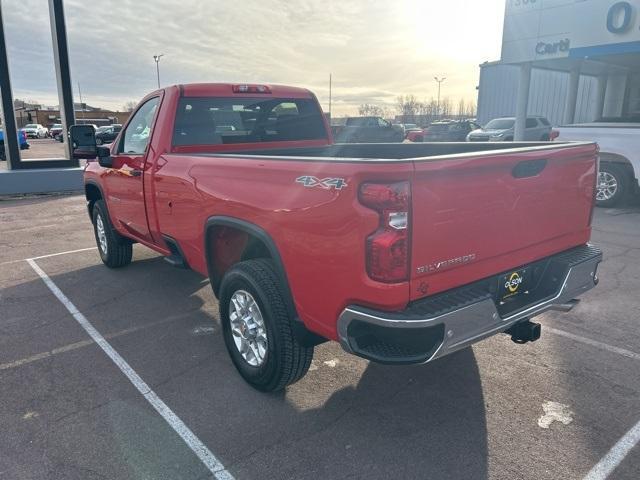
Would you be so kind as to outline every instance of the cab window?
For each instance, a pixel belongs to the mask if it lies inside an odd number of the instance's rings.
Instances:
[[[144,154],[152,133],[153,120],[158,106],[159,98],[155,97],[144,103],[136,112],[129,123],[124,133],[123,139],[121,144],[120,153],[131,154]]]

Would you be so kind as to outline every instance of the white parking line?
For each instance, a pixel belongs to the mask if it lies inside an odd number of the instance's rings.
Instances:
[[[63,255],[82,252],[86,251],[95,250],[98,248],[96,247],[90,247],[88,248],[84,248],[80,249],[61,252],[29,258],[27,259],[21,259],[2,262],[1,261],[0,265],[6,265],[31,260],[35,260]]]
[[[0,371],[16,368],[25,365],[59,354],[64,353],[96,344],[93,340],[87,339],[59,347],[48,351],[35,354],[21,359],[6,363],[0,363]],[[171,316],[159,321],[130,328],[118,331],[111,334],[103,335],[107,339],[111,339],[137,332],[144,329],[157,326],[183,318],[189,315],[189,313]]]
[[[215,477],[219,480],[233,480],[233,476],[226,470],[224,466],[217,458],[187,426],[157,395],[94,327],[36,263],[33,259],[27,259],[29,264],[45,283],[50,290],[65,307],[77,322],[116,365],[143,396],[183,440]]]
[[[545,325],[543,331],[548,332],[571,339],[578,342],[582,343],[604,350],[614,353],[636,360],[640,360],[640,354],[636,353],[632,351],[617,347],[598,341],[594,340],[561,330],[556,329]]]
[[[582,480],[605,480],[620,464],[629,453],[640,441],[640,421],[629,430],[589,472]],[[587,345],[588,345],[636,360],[640,360],[640,354],[632,351],[617,347],[598,341],[553,328],[545,325],[543,330]]]
[[[600,462],[593,467],[589,473],[585,476],[583,480],[605,480],[620,464],[626,456],[640,441],[640,422],[639,422],[629,430],[611,449]]]
[[[25,260],[35,260],[53,257],[63,255],[82,252],[86,251],[95,250],[97,249],[97,246],[93,247],[91,247],[73,250],[67,251],[51,254],[34,257]]]

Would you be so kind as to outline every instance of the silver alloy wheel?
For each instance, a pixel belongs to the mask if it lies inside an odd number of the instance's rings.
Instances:
[[[618,182],[615,176],[610,173],[605,171],[601,171],[598,175],[598,181],[596,193],[596,200],[600,201],[604,201],[609,200],[614,197],[617,192],[618,188]]]
[[[100,248],[102,252],[105,257],[108,253],[108,249],[106,233],[104,225],[102,218],[99,213],[96,218],[96,227],[99,244]]]
[[[251,294],[244,290],[238,290],[232,295],[229,306],[229,315],[231,326],[231,330],[236,348],[246,362],[253,367],[260,366],[264,363],[268,347],[267,335],[266,328],[262,314],[257,303]]]

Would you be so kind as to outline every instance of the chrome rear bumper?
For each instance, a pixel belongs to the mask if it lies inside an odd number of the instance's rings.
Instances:
[[[577,302],[575,298],[595,286],[598,281],[596,273],[598,264],[602,261],[602,252],[590,244],[545,259],[565,276],[553,279],[559,283],[557,289],[541,300],[508,313],[496,302],[494,295],[477,285],[466,286],[437,296],[437,309],[433,307],[433,296],[416,302],[401,312],[382,312],[356,306],[345,307],[338,320],[338,331],[340,343],[346,351],[377,362],[398,364],[425,363],[441,357],[488,337],[506,330],[516,323],[550,310],[569,311]],[[493,278],[481,285],[489,285]]]

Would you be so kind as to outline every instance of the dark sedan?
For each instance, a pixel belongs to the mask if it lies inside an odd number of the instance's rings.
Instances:
[[[99,127],[96,131],[95,135],[97,144],[100,145],[113,142],[122,128],[122,125],[118,124],[111,124],[113,125]]]

